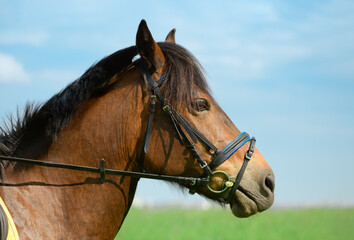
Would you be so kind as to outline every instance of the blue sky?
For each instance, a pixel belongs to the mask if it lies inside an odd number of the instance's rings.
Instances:
[[[213,93],[221,106],[239,128],[257,137],[257,146],[274,170],[276,178],[276,205],[338,204],[354,204],[354,191],[351,185],[354,181],[354,158],[352,154],[354,129],[354,1],[302,1],[133,1],[70,1],[0,1],[0,116],[15,112],[28,101],[44,101],[78,77],[93,63],[117,50],[134,44],[137,27],[141,19],[145,18],[156,40],[162,41],[172,28],[177,28],[176,41],[194,53],[205,68]],[[155,203],[183,201],[192,202],[201,201],[197,196],[187,197],[166,184],[153,181],[141,181],[136,197]]]

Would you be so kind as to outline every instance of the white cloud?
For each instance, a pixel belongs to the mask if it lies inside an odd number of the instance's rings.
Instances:
[[[27,82],[30,80],[30,76],[23,67],[21,63],[12,56],[7,54],[0,53],[0,82]]]

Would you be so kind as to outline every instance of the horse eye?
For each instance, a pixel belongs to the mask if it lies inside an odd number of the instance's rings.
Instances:
[[[202,98],[199,98],[195,100],[193,106],[194,104],[193,108],[197,111],[201,112],[202,111],[208,111],[210,108],[210,106],[207,100]]]

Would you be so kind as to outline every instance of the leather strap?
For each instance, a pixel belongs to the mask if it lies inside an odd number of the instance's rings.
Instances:
[[[145,172],[144,163],[145,158],[145,154],[148,152],[150,141],[154,116],[155,111],[156,107],[156,96],[162,101],[164,101],[164,98],[161,93],[159,89],[159,85],[160,86],[163,84],[166,79],[166,74],[164,75],[156,82],[155,81],[149,73],[147,68],[145,64],[141,61],[136,61],[136,65],[139,69],[145,81],[148,85],[148,87],[152,94],[150,100],[149,115],[145,133],[143,143],[143,147],[140,155],[139,164],[139,168],[144,172]]]
[[[254,152],[255,142],[256,144],[256,140],[253,136],[252,139],[250,141],[250,145],[249,149],[245,155],[244,160],[244,161],[234,183],[234,184],[231,189],[228,197],[226,201],[229,203],[232,201],[235,196],[235,193],[240,184],[241,180],[243,176],[249,161],[250,161]]]
[[[225,161],[236,151],[241,147],[248,141],[250,140],[250,138],[248,134],[244,132],[239,135],[226,146],[221,150],[217,151],[216,155],[212,158],[212,160],[209,164],[209,166],[212,170],[216,168],[216,167],[220,165]]]
[[[188,128],[204,143],[211,149],[215,152],[219,151],[218,150],[218,148],[213,145],[206,137],[195,128],[181,115],[177,112],[176,113],[179,117],[180,118],[180,122]]]
[[[192,186],[207,185],[209,182],[209,180],[204,178],[187,177],[179,176],[175,176],[165,175],[146,173],[126,171],[120,170],[110,169],[106,169],[103,163],[104,159],[101,159],[100,164],[100,168],[70,164],[61,163],[44,161],[22,158],[13,157],[5,156],[0,156],[0,160],[5,160],[14,162],[18,162],[46,167],[58,168],[97,173],[101,174],[101,181],[105,178],[103,175],[110,175],[127,176],[135,178],[143,178],[169,181],[188,185]]]
[[[184,144],[182,133],[183,132],[182,130],[175,119],[173,114],[171,106],[170,106],[165,103],[166,104],[163,108],[163,109],[168,115],[173,125],[174,129],[176,133],[177,139],[178,139],[180,144],[183,146]]]
[[[155,81],[150,74],[148,69],[142,60],[138,60],[137,62],[136,60],[136,65],[139,69],[146,83],[147,83],[150,90],[152,92],[158,97],[161,102],[165,102],[165,99],[161,93],[159,89],[159,86],[161,86],[165,80],[166,79],[166,75],[162,76],[156,83]]]
[[[149,112],[149,116],[148,121],[144,138],[144,153],[146,153],[148,152],[150,140],[152,129],[153,120],[156,106],[156,95],[151,95],[150,104]]]

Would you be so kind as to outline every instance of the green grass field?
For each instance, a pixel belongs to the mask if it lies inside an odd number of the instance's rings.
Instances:
[[[228,209],[193,210],[173,209],[155,210],[132,208],[115,239],[126,240],[157,240],[161,239],[186,240],[190,239],[195,240],[265,240],[269,239],[274,240],[280,239],[285,240],[299,239],[320,240],[335,240],[354,239],[354,208],[331,208],[293,209],[271,210],[246,219],[235,218]]]

